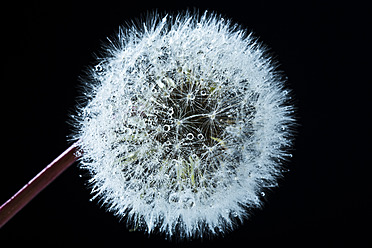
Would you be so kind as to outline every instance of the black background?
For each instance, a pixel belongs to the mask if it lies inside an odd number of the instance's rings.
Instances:
[[[370,109],[362,107],[370,103],[368,84],[372,81],[368,75],[367,40],[370,30],[367,25],[368,6],[362,6],[355,2],[313,2],[295,1],[290,3],[261,1],[162,2],[126,1],[93,1],[85,3],[48,1],[50,3],[17,3],[3,9],[2,32],[2,71],[1,75],[2,139],[0,181],[0,203],[4,202],[43,168],[69,146],[66,136],[70,134],[71,128],[67,122],[79,95],[79,78],[87,67],[95,63],[94,53],[99,53],[107,37],[113,37],[121,24],[137,18],[157,8],[159,12],[198,8],[202,12],[206,9],[220,13],[247,28],[269,47],[289,79],[288,87],[293,89],[299,126],[292,159],[287,165],[290,169],[278,188],[266,195],[266,202],[263,210],[255,210],[249,220],[235,230],[222,237],[184,242],[165,241],[162,235],[148,235],[128,231],[123,223],[95,203],[89,202],[90,195],[85,183],[84,172],[73,166],[51,184],[0,230],[0,247],[17,247],[23,245],[66,247],[77,245],[92,247],[115,245],[122,247],[141,247],[150,245],[166,247],[238,247],[268,247],[274,245],[282,245],[294,247],[358,247],[371,245],[370,228],[370,196],[367,191],[370,186],[367,169],[372,163],[365,158],[370,149],[365,145],[371,143]]]

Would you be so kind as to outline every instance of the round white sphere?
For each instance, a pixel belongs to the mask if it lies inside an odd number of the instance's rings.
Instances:
[[[287,152],[291,142],[291,128],[294,123],[293,108],[289,102],[288,90],[284,89],[282,76],[275,71],[275,65],[265,53],[265,49],[246,31],[217,15],[204,13],[200,16],[186,13],[174,17],[166,16],[162,18],[156,16],[139,27],[131,27],[121,30],[116,40],[111,42],[107,48],[107,56],[99,60],[86,83],[85,102],[79,109],[75,122],[76,132],[73,137],[80,142],[82,154],[81,167],[90,171],[93,198],[98,198],[109,211],[126,220],[131,229],[164,232],[167,236],[188,237],[224,233],[248,215],[247,210],[260,206],[266,188],[276,186],[276,178],[281,175],[281,162],[291,155]]]

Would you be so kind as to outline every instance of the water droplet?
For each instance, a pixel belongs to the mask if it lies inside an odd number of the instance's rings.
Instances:
[[[168,132],[170,130],[170,126],[168,125],[164,125],[163,128],[164,132]]]
[[[194,161],[195,160],[199,157],[195,154],[192,154],[191,157]]]
[[[199,140],[203,140],[204,138],[203,134],[199,133],[197,136],[197,137]]]
[[[207,94],[205,90],[201,90],[200,94],[203,96],[205,96]]]
[[[195,136],[191,133],[188,133],[186,137],[188,140],[192,140],[194,137]]]
[[[265,192],[261,192],[261,195],[264,196],[265,196]]]
[[[103,67],[99,64],[95,66],[95,71],[98,72],[102,72],[103,71]]]

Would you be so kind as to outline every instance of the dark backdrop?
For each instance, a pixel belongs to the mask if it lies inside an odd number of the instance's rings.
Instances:
[[[265,206],[262,210],[255,210],[249,220],[232,232],[212,240],[201,240],[177,243],[164,240],[164,236],[129,232],[123,223],[95,203],[89,202],[90,195],[85,183],[84,173],[75,166],[71,167],[40,194],[0,230],[0,246],[18,247],[25,244],[38,246],[65,247],[80,245],[87,247],[118,245],[125,247],[135,246],[190,247],[198,246],[207,247],[268,247],[274,245],[301,247],[307,246],[326,247],[365,247],[371,240],[368,234],[370,212],[369,179],[366,169],[371,165],[370,160],[364,160],[371,139],[370,110],[362,107],[370,103],[368,84],[370,80],[366,58],[368,29],[366,25],[368,6],[361,6],[355,2],[338,1],[333,3],[295,1],[291,3],[260,1],[219,1],[201,2],[171,1],[167,3],[135,1],[118,1],[114,3],[106,1],[93,1],[86,3],[49,1],[49,3],[19,3],[7,7],[3,6],[2,51],[1,95],[2,101],[2,160],[0,174],[0,203],[4,202],[65,149],[69,146],[67,137],[72,130],[67,122],[79,94],[79,78],[87,67],[95,63],[94,53],[98,53],[108,37],[113,36],[120,25],[155,9],[161,12],[198,8],[202,11],[208,9],[222,14],[250,30],[267,45],[289,79],[288,86],[293,89],[299,126],[292,159],[287,165],[291,169],[280,182],[280,187],[267,195]]]

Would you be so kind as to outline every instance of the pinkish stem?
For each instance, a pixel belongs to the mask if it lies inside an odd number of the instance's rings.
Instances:
[[[64,171],[71,165],[79,158],[76,153],[78,149],[78,145],[76,142],[72,145],[47,166],[38,174],[5,203],[0,207],[0,228],[4,225],[19,211],[29,202],[40,192],[60,175]]]

